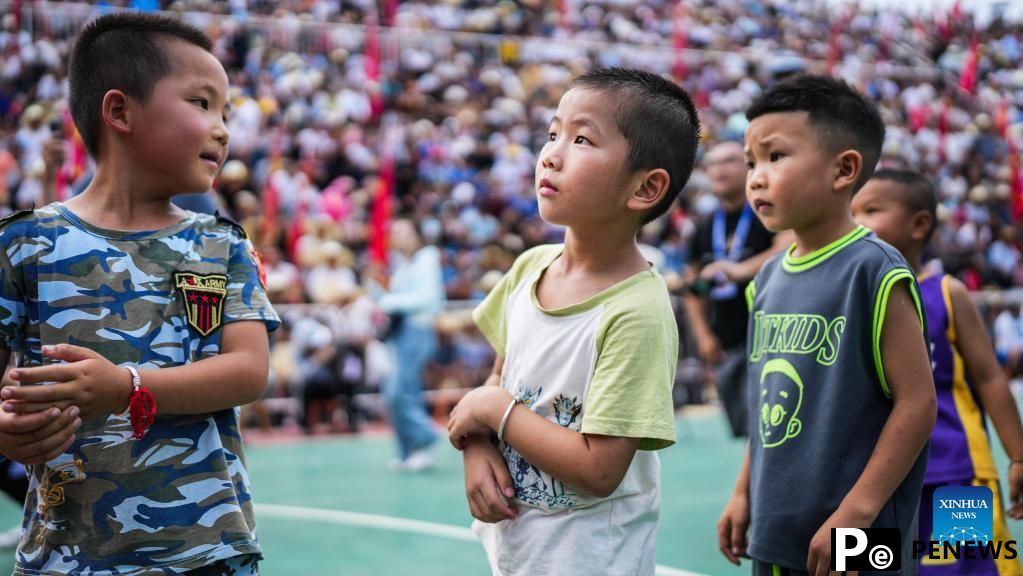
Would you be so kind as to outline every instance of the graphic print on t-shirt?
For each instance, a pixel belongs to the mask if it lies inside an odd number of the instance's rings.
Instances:
[[[765,363],[760,378],[760,389],[759,430],[762,443],[765,448],[778,446],[790,438],[795,438],[802,430],[802,423],[798,416],[803,397],[804,386],[802,380],[792,364],[785,359],[773,359]]]
[[[830,320],[818,315],[806,314],[767,314],[758,310],[754,315],[754,331],[750,357],[750,362],[757,362],[767,354],[813,355],[816,362],[824,366],[832,366],[836,361],[847,322],[845,316],[838,316]],[[804,381],[793,364],[783,358],[774,358],[764,363],[761,369],[757,399],[758,407],[759,434],[764,448],[776,447],[797,436],[802,432],[802,420],[798,417],[805,390]]]
[[[817,362],[825,366],[831,366],[837,360],[842,335],[847,323],[846,316],[837,316],[829,321],[822,316],[814,314],[769,314],[758,310],[754,315],[753,342],[749,358],[751,362],[758,362],[766,353],[799,354],[816,354]]]
[[[557,423],[564,427],[569,427],[576,422],[577,418],[583,407],[576,397],[569,398],[563,395],[559,395],[553,402],[553,406],[555,413]]]
[[[504,456],[509,465],[509,471],[512,477],[518,499],[530,505],[547,508],[575,506],[578,495],[561,481],[545,473],[522,457],[513,447],[506,443],[502,445]],[[551,404],[558,424],[578,431],[581,424],[578,418],[583,406],[578,398],[558,395]],[[521,399],[524,406],[545,417],[549,407],[535,405],[542,394],[542,387],[527,389],[520,381],[513,388]]]

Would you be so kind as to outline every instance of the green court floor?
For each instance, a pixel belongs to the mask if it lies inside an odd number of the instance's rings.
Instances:
[[[439,576],[488,575],[483,551],[467,529],[471,519],[464,501],[461,456],[446,444],[437,449],[437,467],[419,475],[393,473],[387,466],[393,452],[393,439],[387,435],[369,435],[361,437],[337,437],[248,447],[247,453],[265,559],[260,568],[266,576]],[[658,575],[677,576],[702,575],[727,576],[748,573],[748,567],[734,568],[717,553],[715,522],[733,486],[744,445],[727,437],[723,417],[715,410],[682,411],[678,419],[678,444],[660,453],[662,465],[662,515],[657,546]],[[14,524],[20,515],[17,505],[6,501],[0,504],[0,528]],[[13,552],[0,553],[0,567],[13,565]],[[1013,533],[1023,533],[1023,526],[1013,522]],[[1004,469],[1005,459],[1001,454],[1000,469]]]
[[[386,467],[394,449],[390,436],[363,439],[314,441],[298,445],[254,447],[248,453],[257,502],[270,505],[257,516],[267,557],[263,565],[266,574],[377,576],[414,574],[422,576],[489,574],[482,549],[466,529],[471,521],[464,498],[461,455],[445,444],[438,452],[437,468],[421,475],[395,474]],[[728,575],[746,573],[728,565],[716,551],[715,521],[732,487],[744,445],[726,438],[724,420],[715,412],[679,418],[679,443],[660,454],[663,468],[663,504],[657,560],[663,574],[682,574],[683,570],[700,574]],[[423,521],[457,528],[449,534],[433,534],[434,526],[396,526],[390,518]],[[383,516],[388,519],[359,517],[312,517],[317,511],[338,510]],[[303,509],[281,508],[277,505],[296,506]],[[375,528],[370,522],[385,524]]]

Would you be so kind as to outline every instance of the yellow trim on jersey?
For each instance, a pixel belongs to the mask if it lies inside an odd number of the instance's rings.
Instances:
[[[951,302],[949,287],[949,282],[952,276],[944,275],[941,280],[941,287],[943,299],[945,304],[948,321],[947,337],[954,350],[956,341],[955,320],[954,309]]]
[[[954,326],[954,318],[949,289],[949,276],[944,276],[941,286],[949,321],[946,332],[952,353],[953,363],[953,398],[960,421],[967,439],[969,452],[973,463],[975,477],[988,478],[997,477],[997,472],[993,460],[991,447],[984,425],[983,416],[966,381],[964,361],[955,344],[956,333]]]

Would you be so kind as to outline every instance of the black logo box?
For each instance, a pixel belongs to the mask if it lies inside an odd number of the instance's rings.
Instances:
[[[862,552],[855,556],[846,556],[845,571],[898,571],[901,567],[901,547],[902,541],[901,530],[894,528],[875,528],[873,529],[861,529],[867,538],[867,546]],[[830,570],[836,570],[836,553],[838,546],[836,529],[832,527],[831,550],[832,560]],[[845,536],[847,542],[843,543],[845,550],[852,549],[857,542],[850,536]],[[885,561],[885,553],[890,563],[882,567],[874,562]]]

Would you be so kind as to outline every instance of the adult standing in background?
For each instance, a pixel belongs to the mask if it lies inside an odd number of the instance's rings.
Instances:
[[[388,315],[391,321],[390,340],[393,344],[395,353],[395,370],[382,386],[387,399],[393,425],[398,442],[399,459],[394,465],[398,470],[419,471],[432,465],[430,450],[438,435],[423,401],[423,369],[437,350],[437,338],[434,327],[435,318],[442,310],[445,297],[440,252],[435,246],[424,246],[416,226],[411,220],[399,219],[392,223],[390,233],[392,268],[388,292],[380,297],[377,303],[380,309]]]
[[[769,256],[792,241],[788,233],[774,235],[764,227],[746,202],[745,191],[747,169],[742,143],[727,141],[711,147],[703,163],[719,206],[709,217],[698,223],[690,251],[689,288],[683,296],[687,314],[697,341],[700,355],[707,367],[715,369],[718,394],[723,405],[733,434],[737,437],[746,436],[748,428],[748,410],[745,380],[746,370],[745,352],[748,312],[744,296],[745,287]]]

